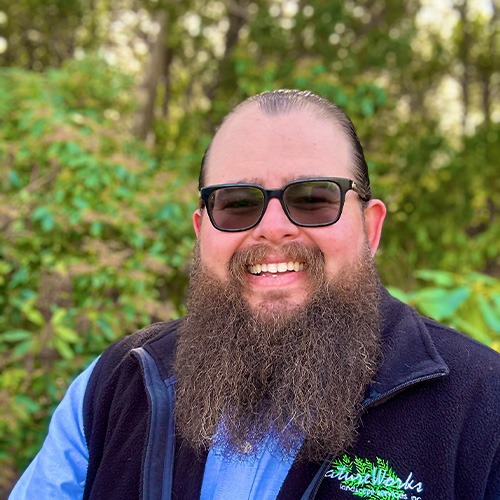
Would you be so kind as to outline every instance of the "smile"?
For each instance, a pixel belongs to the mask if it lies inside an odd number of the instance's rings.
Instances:
[[[289,262],[253,264],[247,267],[248,272],[255,275],[259,275],[265,273],[269,273],[274,274],[287,272],[292,271],[296,272],[304,270],[304,263],[290,261]]]

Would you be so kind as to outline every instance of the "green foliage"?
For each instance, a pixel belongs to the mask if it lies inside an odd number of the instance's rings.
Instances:
[[[463,144],[453,147],[436,129],[422,126],[410,136],[410,129],[403,128],[396,144],[398,153],[377,153],[375,189],[386,202],[389,209],[379,262],[384,280],[409,290],[415,286],[413,269],[418,268],[444,269],[465,274],[479,269],[493,274],[498,265],[498,243],[500,236],[500,227],[495,219],[499,204],[498,193],[500,188],[495,158],[500,154],[500,142],[496,139],[500,133],[499,124],[491,124],[478,129],[475,134],[465,138]],[[393,155],[393,161],[387,160],[388,155]],[[377,161],[382,155],[384,164]]]
[[[15,457],[14,467],[21,468],[40,446],[49,415],[72,377],[114,340],[152,321],[172,319],[182,313],[182,295],[186,281],[186,262],[192,246],[190,219],[195,191],[195,183],[172,168],[174,163],[158,163],[145,147],[130,136],[126,126],[132,110],[130,98],[124,99],[131,91],[132,82],[95,57],[40,74],[15,69],[3,70],[0,74],[0,254],[0,399],[4,410],[0,417],[0,471]]]
[[[417,290],[407,293],[393,287],[389,287],[390,291],[401,300],[410,304],[423,314],[443,323],[447,324],[490,346],[500,352],[500,281],[484,274],[476,273],[461,274],[431,270],[421,270],[415,272],[415,276],[423,283]]]

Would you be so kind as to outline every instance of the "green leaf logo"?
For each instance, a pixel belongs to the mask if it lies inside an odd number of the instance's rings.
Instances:
[[[354,496],[371,500],[384,499],[409,499],[424,491],[423,483],[415,480],[412,471],[404,478],[399,477],[395,470],[391,467],[388,461],[376,456],[374,463],[368,459],[354,456],[353,458],[346,454],[332,461],[330,469],[326,472],[325,477],[338,480],[340,489],[351,492]]]

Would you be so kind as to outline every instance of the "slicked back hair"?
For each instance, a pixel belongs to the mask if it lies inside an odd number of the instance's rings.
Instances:
[[[272,116],[283,115],[293,111],[308,110],[319,118],[331,119],[334,123],[338,124],[345,133],[347,138],[350,142],[353,159],[352,168],[354,179],[363,191],[366,200],[371,199],[371,191],[367,164],[364,155],[363,149],[351,120],[341,108],[315,93],[308,91],[281,89],[282,90],[269,91],[250,97],[235,107],[222,121],[221,126],[233,115],[253,105],[257,106],[265,113]],[[206,150],[201,163],[199,179],[199,189],[205,186],[205,176],[211,145],[211,143]]]

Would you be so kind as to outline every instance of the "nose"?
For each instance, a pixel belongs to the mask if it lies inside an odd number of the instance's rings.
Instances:
[[[265,240],[278,243],[295,238],[299,235],[300,229],[288,219],[278,199],[273,198],[269,202],[265,213],[258,225],[253,230],[253,237],[259,240]]]

